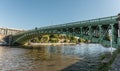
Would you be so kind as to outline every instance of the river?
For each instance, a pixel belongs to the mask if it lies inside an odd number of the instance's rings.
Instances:
[[[106,54],[106,53],[110,53],[110,48],[106,48],[99,44],[83,44],[79,45],[79,44],[77,45],[71,45],[53,46],[44,46],[39,47],[36,49],[31,49],[21,48],[16,46],[12,47],[6,46],[0,46],[0,71],[95,71],[97,70],[100,59],[100,56]]]

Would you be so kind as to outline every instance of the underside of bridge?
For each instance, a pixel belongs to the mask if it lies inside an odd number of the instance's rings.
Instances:
[[[75,36],[88,40],[90,40],[92,44],[93,43],[99,43],[105,46],[110,46],[110,42],[112,42],[113,46],[113,47],[117,47],[120,46],[119,44],[120,42],[120,29],[119,24],[120,26],[119,19],[120,21],[119,16],[109,16],[111,17],[107,17],[95,19],[83,21],[68,23],[59,25],[55,25],[46,27],[36,28],[32,30],[30,30],[26,32],[19,34],[13,36],[11,42],[13,43],[11,43],[12,45],[19,44],[23,44],[34,37],[39,36],[41,34],[63,34]]]

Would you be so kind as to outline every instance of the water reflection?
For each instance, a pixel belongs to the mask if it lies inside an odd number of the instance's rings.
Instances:
[[[36,49],[32,49],[16,48],[18,47],[13,48],[0,46],[0,71],[49,71],[47,70],[51,71],[55,71],[64,70],[62,69],[66,68],[71,65],[76,63],[77,62],[82,62],[78,64],[80,66],[79,64],[83,64],[87,63],[84,61],[91,58],[92,61],[94,61],[95,57],[97,58],[101,55],[107,53],[105,52],[110,52],[109,48],[105,48],[98,44],[82,44],[80,45],[76,45],[60,46],[50,46],[40,47]]]

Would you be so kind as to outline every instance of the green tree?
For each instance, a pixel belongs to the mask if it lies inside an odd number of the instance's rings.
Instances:
[[[78,41],[78,39],[73,36],[70,37],[70,42],[77,43]]]
[[[39,43],[38,37],[34,37],[36,38],[31,39],[31,42],[35,43]]]
[[[40,42],[47,42],[45,43],[49,42],[49,35],[42,35],[42,39],[41,37]]]
[[[59,35],[57,34],[54,34],[50,35],[50,42],[54,42],[54,43],[59,41]]]

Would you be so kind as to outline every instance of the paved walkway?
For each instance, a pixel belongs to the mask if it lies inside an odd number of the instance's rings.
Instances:
[[[110,70],[108,71],[120,71],[120,55],[119,53],[112,65]]]

